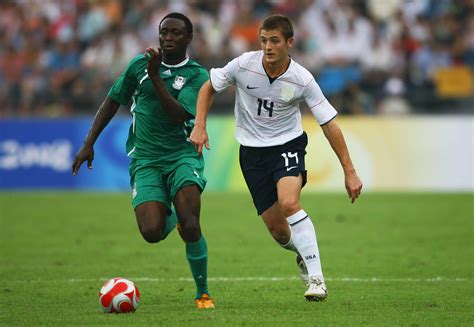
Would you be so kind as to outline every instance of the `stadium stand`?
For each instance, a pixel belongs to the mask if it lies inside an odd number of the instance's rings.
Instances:
[[[257,33],[261,18],[273,13],[281,13],[290,16],[295,24],[296,42],[292,54],[297,61],[309,68],[326,94],[342,114],[360,115],[426,113],[474,113],[473,79],[474,61],[474,2],[459,0],[395,0],[389,1],[365,0],[221,0],[164,1],[150,0],[137,1],[115,0],[7,0],[0,3],[0,117],[62,117],[72,115],[89,115],[95,112],[111,84],[131,58],[149,46],[157,45],[158,23],[167,12],[180,11],[189,16],[195,25],[195,35],[190,55],[208,68],[221,65],[243,51],[259,48]],[[232,113],[233,94],[230,90],[228,95],[217,100],[214,113]]]

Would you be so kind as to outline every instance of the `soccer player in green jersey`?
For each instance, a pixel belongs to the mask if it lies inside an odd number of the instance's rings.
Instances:
[[[187,17],[179,13],[170,13],[163,18],[159,26],[159,39],[160,49],[149,48],[142,54],[132,59],[126,69],[115,82],[97,113],[81,148],[75,158],[71,171],[75,176],[83,162],[87,161],[90,170],[94,156],[93,146],[102,131],[116,113],[120,105],[126,105],[132,102],[130,109],[132,120],[126,145],[127,154],[131,159],[129,170],[132,189],[132,203],[140,232],[147,242],[156,243],[164,239],[174,228],[178,221],[178,232],[186,244],[186,254],[197,289],[195,303],[197,308],[214,308],[214,303],[209,294],[207,280],[207,263],[208,259],[207,244],[200,227],[200,196],[206,184],[206,180],[203,174],[204,166],[203,158],[198,155],[188,138],[191,131],[196,110],[196,101],[200,86],[209,79],[206,69],[187,57],[187,49],[193,37],[193,25]]]

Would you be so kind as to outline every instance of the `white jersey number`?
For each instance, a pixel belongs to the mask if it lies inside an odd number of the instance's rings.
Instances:
[[[287,171],[288,171],[293,168],[295,168],[297,167],[299,163],[298,154],[297,152],[293,153],[289,152],[287,153],[283,153],[280,155],[284,158],[285,162],[285,167],[287,167]],[[292,159],[295,158],[295,165],[291,167],[289,167],[290,163],[290,159]]]

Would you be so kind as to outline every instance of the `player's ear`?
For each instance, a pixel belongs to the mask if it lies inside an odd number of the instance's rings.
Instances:
[[[289,49],[290,48],[293,46],[294,41],[294,37],[291,37],[287,39],[287,43]]]
[[[193,33],[188,33],[188,42],[191,42],[193,38]]]

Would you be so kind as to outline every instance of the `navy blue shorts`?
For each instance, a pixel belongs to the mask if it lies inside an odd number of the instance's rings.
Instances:
[[[277,191],[276,184],[280,178],[287,176],[297,176],[301,174],[303,179],[303,187],[306,183],[307,179],[307,172],[305,168],[305,162],[306,148],[308,141],[307,135],[304,131],[302,135],[282,145],[267,147],[256,147],[240,146],[239,159],[242,172],[256,208],[259,216],[277,201]]]

